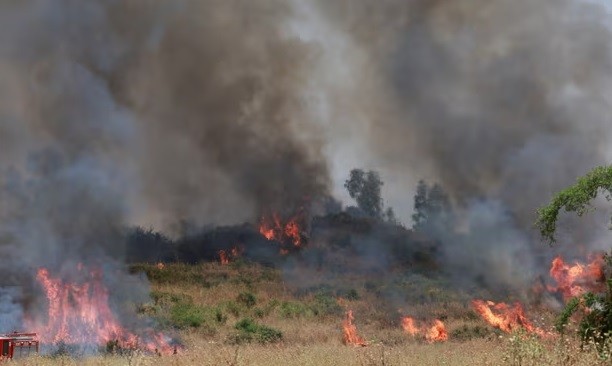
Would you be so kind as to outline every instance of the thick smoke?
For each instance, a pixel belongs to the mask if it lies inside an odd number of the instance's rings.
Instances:
[[[270,209],[289,214],[327,195],[333,179],[336,195],[351,167],[375,168],[383,174],[388,201],[408,224],[414,185],[421,178],[439,181],[472,222],[465,224],[473,234],[470,248],[482,254],[479,260],[490,263],[517,258],[516,254],[535,245],[530,230],[535,210],[554,193],[597,164],[603,164],[611,137],[608,119],[611,56],[609,18],[602,7],[577,0],[545,0],[485,1],[451,0],[313,1],[117,0],[4,1],[0,6],[0,235],[3,268],[18,268],[32,276],[33,267],[103,257],[121,259],[123,229],[130,224],[142,224],[162,230],[176,230],[180,223],[222,224],[253,220]],[[462,257],[449,255],[456,269],[466,267]],[[575,236],[588,241],[590,233],[578,229]],[[512,271],[499,274],[501,283],[514,276]]]
[[[339,28],[352,34],[353,46],[369,56],[371,73],[377,72],[385,97],[378,105],[391,104],[395,112],[373,119],[371,147],[389,169],[404,171],[408,175],[422,174],[439,180],[459,203],[474,198],[499,197],[529,224],[533,221],[533,209],[547,200],[551,193],[568,184],[595,165],[605,163],[604,154],[610,140],[609,121],[609,70],[612,65],[609,18],[602,7],[577,1],[390,1],[372,2],[321,2]]]
[[[66,1],[26,0],[0,3],[0,96],[0,263],[4,274],[0,286],[20,285],[31,292],[37,267],[50,267],[53,274],[72,281],[78,262],[104,269],[106,283],[113,287],[113,304],[129,299],[137,303],[146,300],[147,285],[115,269],[123,264],[125,231],[129,225],[140,224],[175,232],[183,221],[199,225],[253,221],[269,209],[291,213],[327,195],[328,177],[317,128],[308,123],[312,117],[303,99],[301,87],[316,56],[308,45],[285,34],[284,25],[292,10],[282,1],[235,2],[217,1]],[[2,307],[12,309],[15,297],[9,294],[0,296]],[[29,303],[28,307],[45,309],[40,296]]]
[[[404,1],[388,0],[374,3],[369,1],[318,1],[319,17],[332,24],[334,31],[344,35],[342,54],[357,80],[349,94],[353,97],[345,123],[355,120],[364,124],[370,157],[365,163],[381,170],[383,176],[393,178],[385,187],[397,212],[407,221],[410,213],[412,185],[421,178],[440,182],[461,209],[464,226],[469,232],[467,243],[458,243],[457,236],[445,237],[448,265],[456,270],[457,277],[488,277],[490,281],[505,284],[513,282],[522,289],[533,276],[528,272],[545,268],[548,258],[538,258],[538,248],[544,249],[533,229],[536,209],[550,199],[551,195],[597,165],[606,164],[611,138],[609,115],[612,56],[610,45],[610,16],[602,6],[576,0],[554,1]],[[593,216],[577,222],[568,220],[559,236],[562,247],[575,249],[581,245],[600,248],[606,225],[599,225],[599,230],[591,230],[602,222],[601,217]],[[331,97],[345,102],[345,90],[331,91]],[[456,254],[471,247],[469,259]],[[521,268],[522,275],[516,276],[516,268]]]

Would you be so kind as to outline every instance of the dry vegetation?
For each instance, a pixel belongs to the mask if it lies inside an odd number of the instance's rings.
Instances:
[[[277,270],[238,262],[227,266],[209,263],[195,266],[169,265],[162,269],[148,265],[131,267],[134,272],[145,271],[152,281],[152,302],[139,307],[139,312],[157,318],[166,330],[178,333],[185,347],[177,355],[163,356],[147,355],[137,352],[80,358],[64,356],[42,356],[16,361],[15,365],[499,365],[602,365],[610,363],[588,348],[581,349],[578,340],[572,337],[543,340],[524,334],[502,334],[488,327],[476,317],[460,294],[437,288],[435,282],[419,282],[422,292],[429,295],[421,305],[414,305],[409,309],[392,309],[380,301],[381,285],[364,278],[352,278],[350,283],[358,287],[332,291],[336,286],[310,286],[305,289],[286,285]],[[423,319],[438,317],[444,320],[450,335],[449,342],[432,344],[405,334],[399,325],[400,315],[409,313]],[[341,323],[346,308],[354,309],[357,328],[369,344],[366,348],[343,345]],[[537,318],[542,325],[552,326],[553,314],[541,311]],[[254,324],[256,329],[250,333],[244,329]],[[331,283],[341,281],[341,277],[327,280]],[[282,338],[277,337],[277,331],[282,332]],[[242,328],[235,326],[242,321]]]

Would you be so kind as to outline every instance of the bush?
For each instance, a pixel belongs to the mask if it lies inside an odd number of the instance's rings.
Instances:
[[[282,332],[273,328],[258,324],[249,318],[244,318],[235,324],[235,329],[239,331],[239,333],[232,336],[230,340],[234,343],[238,344],[248,342],[255,340],[262,344],[278,342],[282,340]]]
[[[171,311],[170,315],[170,319],[175,326],[182,329],[190,327],[196,328],[201,326],[205,322],[206,318],[205,314],[204,309],[201,308],[192,304],[181,303],[174,306]]]
[[[485,327],[479,326],[469,326],[465,325],[452,331],[449,338],[460,341],[465,341],[477,338],[484,338],[488,336],[492,333],[490,329]]]
[[[588,293],[579,297],[570,300],[557,320],[555,326],[556,330],[563,333],[569,321],[570,317],[580,309],[584,310],[582,317],[579,324],[579,333],[583,345],[594,343],[598,351],[602,354],[609,354],[612,350],[609,345],[612,343],[612,278],[605,278],[607,287],[606,292],[601,294]],[[607,254],[605,258],[607,268],[605,272],[608,273],[612,270],[612,256]]]
[[[316,313],[308,306],[302,303],[296,302],[284,302],[280,305],[280,309],[279,309],[281,317],[286,318],[295,318],[303,316],[311,316]]]
[[[250,309],[251,308],[256,304],[256,298],[252,293],[248,292],[243,292],[238,295],[236,301],[237,299],[237,302],[242,304],[246,306],[246,307]]]
[[[312,309],[315,315],[337,315],[342,314],[343,310],[341,306],[340,306],[335,298],[327,294],[319,294],[315,296],[315,301]]]

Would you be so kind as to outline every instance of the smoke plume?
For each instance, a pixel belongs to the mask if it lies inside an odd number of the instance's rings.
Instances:
[[[225,224],[253,220],[268,210],[292,213],[331,194],[346,198],[340,187],[352,167],[379,169],[385,183],[386,200],[408,225],[412,207],[413,186],[421,178],[438,181],[464,211],[473,233],[472,249],[498,245],[492,256],[510,257],[533,244],[529,233],[535,210],[555,192],[595,165],[606,163],[611,135],[609,122],[611,49],[610,18],[602,6],[575,0],[466,1],[462,0],[305,1],[119,0],[25,0],[0,3],[0,245],[2,266],[32,273],[32,267],[47,265],[60,267],[67,258],[78,260],[104,257],[120,259],[124,226],[139,224],[173,232],[184,222],[199,224]]]

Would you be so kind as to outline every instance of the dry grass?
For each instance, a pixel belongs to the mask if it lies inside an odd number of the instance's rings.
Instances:
[[[311,311],[299,311],[319,306],[316,293],[299,293],[281,281],[279,273],[259,266],[221,266],[214,263],[195,266],[163,269],[173,271],[190,271],[189,280],[178,283],[153,283],[153,291],[190,297],[194,306],[217,307],[223,310],[227,320],[215,325],[213,329],[190,328],[179,331],[186,348],[177,355],[160,357],[136,353],[126,356],[98,356],[78,359],[42,356],[16,361],[14,365],[226,365],[434,365],[609,365],[610,361],[601,360],[595,351],[581,350],[575,338],[542,340],[523,335],[503,335],[490,329],[473,315],[467,304],[458,300],[461,296],[438,294],[441,289],[428,285],[427,291],[448,300],[407,306],[401,309],[391,308],[382,302],[375,288],[366,290],[363,279],[355,278],[347,282],[354,286],[359,296],[351,300],[343,299],[335,310],[331,305],[328,313],[322,312],[315,314]],[[400,313],[419,317],[424,320],[442,317],[452,338],[446,343],[431,344],[405,334],[399,326]],[[233,324],[245,317],[254,318],[257,322],[282,331],[283,342],[275,344],[250,343],[235,345],[228,342],[229,335],[236,332]],[[354,309],[357,329],[369,343],[368,347],[356,348],[342,344],[341,326],[344,308]],[[236,306],[237,295],[243,292],[253,293],[257,303],[252,307]],[[282,310],[282,302],[295,304],[294,314]],[[543,313],[537,320],[549,325],[552,318],[550,314]],[[228,303],[235,307],[230,312]]]

